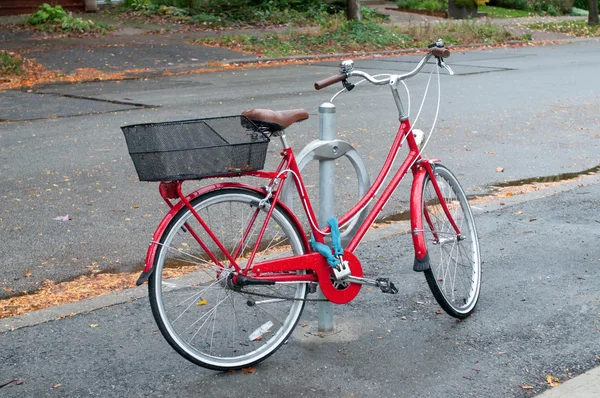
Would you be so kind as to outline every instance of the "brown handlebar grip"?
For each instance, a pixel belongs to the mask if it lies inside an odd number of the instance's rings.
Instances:
[[[316,90],[319,90],[329,86],[335,83],[343,81],[346,77],[346,75],[342,73],[340,73],[340,74],[328,77],[315,83],[314,86]]]
[[[448,49],[444,48],[436,48],[432,49],[432,54],[437,57],[440,57],[447,58],[450,56],[450,52]]]

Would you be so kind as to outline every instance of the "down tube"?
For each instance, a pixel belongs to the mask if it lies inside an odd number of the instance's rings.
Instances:
[[[411,134],[408,134],[407,140],[410,148],[409,153],[392,179],[385,189],[381,197],[377,201],[372,209],[352,240],[347,246],[346,250],[353,252],[360,243],[362,239],[377,217],[399,184],[415,161],[419,156],[418,149]]]

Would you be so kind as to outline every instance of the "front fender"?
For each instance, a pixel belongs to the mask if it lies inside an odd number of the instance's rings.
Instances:
[[[428,252],[425,240],[422,209],[422,197],[425,177],[429,174],[433,179],[434,171],[433,173],[434,163],[440,161],[437,159],[428,159],[417,162],[413,167],[413,180],[410,199],[411,233],[415,254],[415,259],[413,269],[416,271],[421,272],[430,268]]]
[[[162,219],[154,233],[146,254],[145,261],[145,268],[136,282],[137,286],[141,285],[149,278],[152,273],[158,246],[157,242],[160,242],[161,238],[170,222],[181,208],[185,206],[184,202],[180,200],[177,204],[173,206],[167,214]],[[214,184],[202,187],[186,196],[187,201],[190,202],[196,198],[207,193],[222,189],[241,189],[256,192],[262,195],[266,195],[266,191],[257,187],[242,183],[228,182]],[[309,247],[306,235],[298,219],[284,203],[277,202],[301,234],[305,250]]]

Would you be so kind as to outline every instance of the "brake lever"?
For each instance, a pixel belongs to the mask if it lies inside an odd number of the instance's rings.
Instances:
[[[454,75],[455,74],[451,68],[444,62],[442,58],[438,58],[438,66],[445,68],[449,73],[450,75]]]
[[[355,86],[355,84],[351,83],[346,79],[345,78],[342,82],[342,83],[344,87],[348,92],[352,90]]]

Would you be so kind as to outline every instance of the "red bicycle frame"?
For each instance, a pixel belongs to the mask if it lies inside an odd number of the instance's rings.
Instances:
[[[231,177],[244,175],[270,179],[266,190],[239,183],[219,183],[204,187],[186,196],[181,189],[184,181],[164,182],[160,184],[160,194],[172,209],[159,224],[147,253],[145,268],[137,284],[141,284],[148,278],[153,268],[158,243],[167,226],[176,213],[184,206],[188,208],[216,245],[224,254],[229,264],[223,264],[188,224],[184,225],[216,266],[224,268],[233,268],[236,274],[277,282],[303,281],[308,282],[319,282],[325,296],[333,302],[342,303],[348,302],[357,295],[361,285],[352,283],[344,290],[336,289],[331,283],[330,278],[331,268],[319,253],[312,253],[253,264],[259,243],[262,239],[275,206],[270,206],[252,251],[244,268],[235,261],[241,251],[258,214],[262,210],[257,208],[233,253],[229,253],[223,245],[201,218],[191,204],[193,199],[208,192],[225,188],[241,188],[258,192],[273,203],[277,203],[287,212],[299,231],[304,231],[298,220],[279,199],[285,179],[292,176],[304,210],[310,221],[310,228],[315,240],[324,243],[324,237],[330,233],[330,227],[320,229],[303,181],[292,149],[288,147],[281,152],[282,159],[276,171],[252,171],[229,174],[221,177]],[[410,209],[412,238],[417,261],[423,260],[427,253],[423,230],[422,199],[422,189],[425,177],[429,175],[436,193],[440,199],[443,209],[457,234],[461,234],[444,200],[434,175],[432,164],[436,159],[426,160],[422,158],[409,121],[404,119],[400,125],[387,157],[375,181],[363,197],[345,214],[338,221],[342,226],[351,220],[373,200],[384,183],[405,140],[410,151],[367,215],[365,220],[347,246],[344,252],[344,260],[349,261],[353,276],[362,278],[362,269],[358,260],[353,253],[405,175],[411,170],[414,176],[411,191]],[[433,227],[428,215],[424,216],[432,231]],[[309,248],[305,233],[303,234],[305,247]],[[173,204],[171,199],[180,199],[179,203]],[[301,274],[291,271],[309,271]]]

